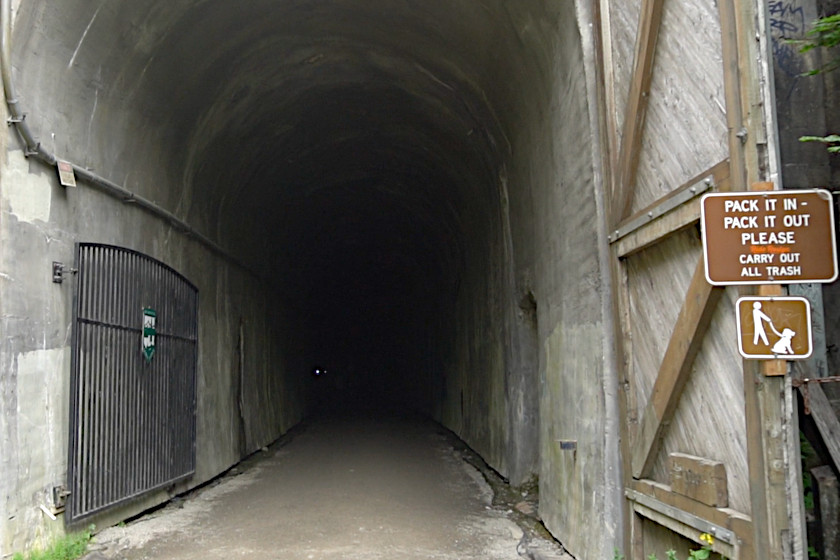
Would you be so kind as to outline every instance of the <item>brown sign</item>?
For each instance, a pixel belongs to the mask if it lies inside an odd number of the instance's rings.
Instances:
[[[810,311],[810,304],[805,298],[795,297],[744,297],[737,300],[737,323],[739,342],[739,351],[743,357],[755,359],[783,359],[787,360],[802,359],[809,357],[812,351]]]
[[[838,277],[831,193],[825,190],[803,190],[742,193],[714,193],[703,196],[701,207],[701,217],[707,281],[715,285],[762,284],[785,284],[809,282],[831,282]]]

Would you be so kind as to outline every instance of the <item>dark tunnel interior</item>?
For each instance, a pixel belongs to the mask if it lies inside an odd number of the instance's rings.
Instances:
[[[21,58],[16,73],[39,130],[79,130],[85,142],[74,142],[69,135],[53,135],[51,149],[127,180],[126,187],[156,201],[214,240],[285,300],[284,315],[277,322],[294,325],[292,369],[347,403],[417,408],[434,415],[446,396],[445,364],[467,359],[483,331],[496,340],[504,329],[502,303],[508,255],[505,238],[506,170],[516,157],[527,168],[527,157],[513,151],[511,137],[539,136],[550,97],[562,10],[535,0],[513,7],[505,3],[322,0],[313,2],[255,0],[246,4],[209,0],[201,2],[161,0],[149,3],[116,2],[93,6],[80,1],[58,13],[30,7],[19,14],[14,46]],[[61,45],[67,60],[40,62],[37,53],[43,45]],[[312,380],[315,367],[329,371],[322,379]]]
[[[314,94],[306,111],[299,113],[297,145],[279,150],[288,161],[253,179],[253,211],[259,224],[273,223],[273,231],[266,231],[266,242],[274,249],[269,266],[283,293],[294,294],[294,308],[306,310],[298,321],[308,335],[307,345],[315,361],[330,371],[320,383],[346,404],[394,401],[398,404],[421,405],[405,401],[414,384],[408,381],[428,374],[429,363],[423,358],[432,337],[454,335],[445,323],[455,303],[467,255],[464,221],[472,222],[469,227],[490,229],[487,201],[474,202],[475,208],[466,206],[467,189],[493,188],[491,172],[470,140],[469,123],[439,123],[433,107],[426,107],[398,87],[390,86],[380,91],[356,91],[356,86]],[[272,189],[267,185],[289,185],[289,189],[261,201]],[[251,214],[248,209],[231,213]]]
[[[210,2],[169,36],[168,58],[149,69],[148,81],[172,88],[173,78],[197,53],[209,63],[171,95],[185,110],[179,126],[203,148],[182,156],[193,170],[192,183],[206,190],[199,201],[194,193],[190,214],[196,220],[215,215],[219,239],[241,252],[244,263],[272,282],[288,301],[311,369],[328,370],[311,383],[315,401],[350,406],[375,404],[431,410],[437,397],[433,376],[455,331],[455,305],[466,276],[500,264],[493,253],[499,231],[498,178],[505,138],[483,82],[503,69],[494,57],[505,16],[461,4],[463,18],[452,10],[409,3],[396,7],[379,3],[284,3],[282,8],[265,5],[267,18],[254,7],[234,15],[224,3]],[[215,28],[242,29],[219,40]],[[241,27],[229,24],[231,17],[248,21]],[[214,131],[204,141],[196,138],[205,129]]]

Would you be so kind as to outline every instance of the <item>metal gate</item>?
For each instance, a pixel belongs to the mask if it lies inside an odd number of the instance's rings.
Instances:
[[[197,289],[173,269],[145,255],[119,247],[96,244],[76,244],[78,279],[76,285],[71,370],[70,436],[69,441],[67,522],[71,524],[189,476],[195,471],[195,444],[197,305]]]

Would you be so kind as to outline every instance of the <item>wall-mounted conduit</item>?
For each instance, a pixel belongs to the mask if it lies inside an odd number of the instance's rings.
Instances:
[[[25,120],[26,116],[20,107],[12,75],[11,56],[11,0],[0,0],[0,18],[3,22],[0,26],[0,66],[4,91],[9,114],[8,123],[14,126],[24,146],[25,157],[33,157],[53,167],[57,164],[57,157],[48,151],[36,139]],[[169,211],[149,200],[132,192],[127,189],[72,162],[68,162],[76,175],[81,181],[125,203],[136,206],[164,221],[184,235],[194,239],[224,259],[256,276],[254,272],[234,257],[216,242],[201,233]]]

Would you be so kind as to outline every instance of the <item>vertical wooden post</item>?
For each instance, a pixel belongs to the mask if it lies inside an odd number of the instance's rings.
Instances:
[[[747,439],[748,465],[751,482],[750,491],[756,558],[783,560],[786,543],[785,535],[789,528],[786,488],[787,472],[784,458],[785,448],[784,430],[787,420],[784,416],[785,375],[787,371],[787,362],[782,360],[743,360]],[[781,296],[784,292],[779,284],[742,288],[742,295]],[[773,190],[773,183],[753,183],[751,190],[756,191]]]
[[[607,200],[614,200],[620,187],[616,185],[618,142],[616,133],[614,92],[612,82],[611,37],[608,0],[593,0],[596,56],[598,79],[598,101],[602,118],[601,139],[604,175],[604,184],[608,186]],[[619,393],[618,403],[620,417],[625,420],[631,411],[635,412],[635,404],[630,398],[632,391],[628,376],[628,366],[624,358],[630,338],[625,336],[626,319],[624,312],[627,295],[626,272],[619,258],[612,252],[610,271],[612,285],[616,291],[613,300],[613,337],[616,342],[616,366],[618,371]],[[623,550],[632,558],[636,558],[634,539],[641,538],[640,523],[629,500],[624,500],[624,509],[622,519]],[[622,420],[620,442],[622,481],[625,488],[629,486],[632,479],[629,466],[631,426]],[[608,216],[614,216],[615,210],[608,207]],[[608,225],[612,225],[613,218],[608,218]]]
[[[784,452],[785,419],[783,406],[785,386],[784,364],[744,360],[743,367],[750,495],[754,535],[755,558],[778,560],[784,559],[785,535],[789,531]],[[730,177],[733,191],[760,190],[773,189],[772,184],[758,182],[766,179],[760,166],[759,144],[765,137],[766,122],[762,107],[757,65],[759,55],[755,39],[755,20],[762,9],[757,1],[719,0],[726,104],[731,166]],[[741,295],[771,295],[780,287],[741,288]]]

